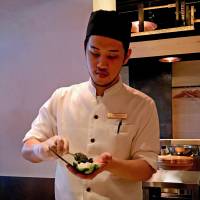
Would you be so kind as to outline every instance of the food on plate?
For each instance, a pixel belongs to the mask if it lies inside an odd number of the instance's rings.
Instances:
[[[91,161],[91,159],[90,159],[84,154],[79,152],[80,153],[75,153],[74,156],[74,158],[77,162],[84,163],[88,162],[90,160]],[[93,163],[93,160],[92,161]]]
[[[80,173],[87,174],[87,175],[92,173],[96,170],[100,168],[100,164],[99,163],[89,162],[80,162],[76,163],[78,162],[73,162],[73,166],[76,170],[80,172]]]

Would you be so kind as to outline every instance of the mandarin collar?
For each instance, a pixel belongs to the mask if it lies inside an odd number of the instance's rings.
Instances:
[[[122,84],[121,76],[119,80],[117,83],[116,83],[111,87],[105,90],[104,93],[103,97],[112,95],[116,93],[123,87],[123,82]],[[89,89],[92,94],[92,95],[96,97],[96,89],[92,83],[92,81],[90,77],[88,84],[89,83],[88,85]]]

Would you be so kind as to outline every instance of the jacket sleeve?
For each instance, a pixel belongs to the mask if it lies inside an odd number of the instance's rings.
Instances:
[[[142,110],[142,114],[141,114],[138,126],[138,130],[137,133],[132,142],[131,154],[131,158],[134,159],[142,159],[148,162],[149,165],[156,170],[157,170],[157,160],[160,149],[160,138],[159,121],[155,104],[153,100],[151,100],[150,103],[146,104]]]
[[[31,129],[28,131],[23,139],[23,142],[31,138],[35,138],[39,140],[40,141],[44,141],[49,138],[57,134],[57,122],[56,115],[57,105],[59,98],[59,90],[56,90],[53,94],[42,106],[39,110],[39,112],[37,116],[33,122],[32,121]]]

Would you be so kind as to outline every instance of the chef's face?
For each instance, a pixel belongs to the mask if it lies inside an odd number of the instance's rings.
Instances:
[[[130,55],[131,51],[129,49],[127,55],[125,55],[125,50],[124,50],[122,42],[119,41],[114,39],[102,36],[92,35],[89,39],[86,49],[86,59],[89,73],[93,83],[95,87],[103,87],[108,88],[110,87],[119,80],[119,74],[123,64],[126,64]]]

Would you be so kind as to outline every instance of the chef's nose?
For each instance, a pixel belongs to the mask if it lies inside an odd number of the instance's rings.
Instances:
[[[103,56],[101,56],[101,58],[100,56],[97,64],[97,68],[98,67],[103,69],[108,67],[108,63],[106,58]]]

